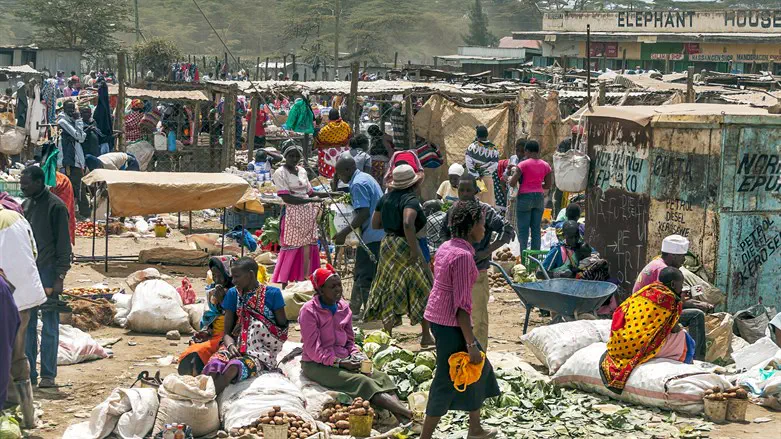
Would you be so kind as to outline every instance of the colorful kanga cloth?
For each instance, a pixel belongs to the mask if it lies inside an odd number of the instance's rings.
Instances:
[[[321,176],[328,178],[334,178],[336,161],[342,153],[349,150],[348,143],[352,135],[352,130],[349,124],[340,119],[335,121],[330,122],[319,131],[316,138],[316,144],[319,150],[318,155],[318,169]]]
[[[680,317],[683,303],[679,296],[661,282],[654,282],[635,293],[615,310],[612,321],[611,332],[606,351],[600,362],[600,373],[604,384],[611,390],[620,394],[635,367],[653,358],[658,354]]]

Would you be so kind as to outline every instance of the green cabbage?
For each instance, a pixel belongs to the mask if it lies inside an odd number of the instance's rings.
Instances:
[[[365,336],[363,329],[357,327],[353,327],[354,336],[354,340],[357,345],[361,346],[364,344],[364,340]]]
[[[379,344],[381,346],[385,346],[390,344],[391,338],[389,334],[382,330],[378,330],[371,333],[364,338],[364,342],[371,342]]]
[[[395,359],[385,364],[383,371],[390,375],[395,376],[404,374],[406,368],[408,364],[400,359]]]
[[[388,348],[379,352],[374,355],[372,359],[375,367],[381,369],[387,363],[395,359],[394,355],[399,349],[390,345]]]
[[[423,365],[428,367],[433,370],[436,366],[436,357],[434,353],[429,351],[422,351],[417,354],[415,358],[415,365],[418,366]]]
[[[433,370],[425,365],[418,365],[412,370],[411,374],[411,378],[417,383],[421,383],[427,381],[433,377]]]
[[[413,363],[415,355],[412,351],[405,349],[399,349],[394,355],[394,359],[398,359],[402,360],[406,363]]]
[[[22,439],[22,433],[18,422],[16,419],[9,416],[2,416],[0,419],[0,439]]]
[[[367,342],[362,345],[362,350],[366,356],[370,359],[374,357],[374,355],[380,351],[382,347],[379,344],[371,342]]]
[[[430,389],[433,382],[433,379],[429,379],[418,386],[417,390],[423,392],[428,392]]]

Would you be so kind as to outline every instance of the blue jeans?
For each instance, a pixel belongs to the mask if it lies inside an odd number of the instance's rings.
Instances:
[[[40,349],[41,359],[41,378],[55,379],[57,374],[57,357],[59,342],[59,326],[60,322],[59,313],[54,311],[41,312],[41,320],[43,324],[41,335]],[[30,319],[26,330],[25,353],[30,364],[30,379],[33,384],[37,384],[38,376],[36,365],[39,350],[37,330],[39,307],[30,309]],[[51,288],[56,278],[56,274],[53,268],[39,268],[40,277],[44,288]]]
[[[544,209],[544,193],[523,193],[518,195],[516,205],[516,219],[518,227],[517,232],[521,252],[526,249],[530,234],[531,232],[531,250],[539,250],[541,246],[541,222]]]

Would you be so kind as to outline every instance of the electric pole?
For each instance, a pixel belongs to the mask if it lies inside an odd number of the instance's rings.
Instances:
[[[136,39],[136,43],[138,43],[140,39],[139,15],[138,0],[134,0],[135,12],[135,23]]]
[[[335,30],[334,53],[334,82],[339,80],[338,62],[339,64],[339,42],[340,20],[341,11],[340,10],[340,0],[335,0],[335,6],[334,10],[335,20]]]

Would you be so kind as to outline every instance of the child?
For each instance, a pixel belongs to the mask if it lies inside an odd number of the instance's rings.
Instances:
[[[267,158],[267,154],[265,150],[261,149],[255,151],[255,161],[248,164],[248,171],[253,171],[256,173],[258,182],[262,183],[266,181],[271,181],[271,165]]]
[[[472,244],[482,240],[485,233],[485,217],[478,201],[458,201],[450,210],[450,227],[452,239],[439,246],[434,274],[434,284],[430,293],[425,313],[425,319],[430,322],[436,342],[437,366],[431,387],[421,439],[431,439],[439,421],[449,410],[469,411],[469,427],[467,439],[486,439],[495,437],[497,433],[495,429],[484,430],[480,423],[480,410],[485,399],[501,395],[493,370],[473,332],[471,321],[472,299],[472,288],[479,275],[474,258],[474,248]],[[451,378],[449,360],[452,354],[468,352],[470,365],[482,365],[481,373],[476,382],[467,385],[463,392],[457,391]]]

